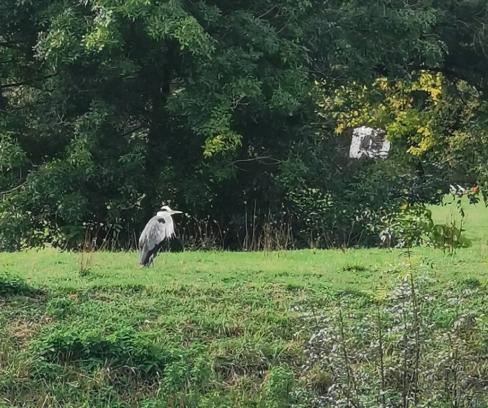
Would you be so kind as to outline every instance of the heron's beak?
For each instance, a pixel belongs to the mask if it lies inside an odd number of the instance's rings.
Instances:
[[[170,213],[170,215],[178,214],[182,214],[184,212],[176,210],[172,210],[168,213]]]

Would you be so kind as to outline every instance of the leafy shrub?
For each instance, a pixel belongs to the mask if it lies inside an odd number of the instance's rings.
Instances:
[[[446,224],[439,224],[433,225],[430,231],[429,237],[430,241],[434,247],[443,249],[451,251],[456,248],[464,247],[469,245],[469,241],[462,235],[463,231],[462,226],[456,226],[454,222],[452,225]]]
[[[20,277],[12,276],[6,273],[0,273],[0,296],[13,295],[22,295],[27,296],[36,294],[40,293],[40,291],[31,287],[22,279]]]
[[[199,389],[208,384],[208,381],[211,375],[211,368],[207,356],[195,356],[191,354],[189,355],[182,355],[180,359],[173,362],[166,367],[163,379],[163,389],[167,392],[177,392],[191,386],[192,389]]]
[[[431,211],[422,204],[418,203],[414,204],[405,204],[400,207],[398,212],[389,216],[380,235],[387,246],[406,247],[418,246],[424,244],[451,251],[457,248],[468,246],[470,242],[463,235],[462,221],[458,227],[454,219],[451,223],[445,224],[435,224],[433,220]]]
[[[154,346],[147,337],[135,331],[129,327],[117,327],[111,330],[102,328],[70,326],[59,325],[46,332],[34,342],[32,347],[37,355],[45,361],[58,364],[67,363],[73,364],[80,363],[91,365],[107,361],[111,366],[128,366],[147,374],[154,374],[162,371],[168,361],[171,361],[171,353]]]
[[[109,370],[110,374],[107,379],[109,385],[117,385],[121,393],[134,379],[152,387],[158,384],[162,396],[170,396],[182,401],[187,401],[185,393],[190,390],[203,390],[210,383],[211,373],[210,360],[199,347],[191,347],[183,349],[176,347],[165,347],[153,342],[148,334],[137,332],[131,327],[122,325],[102,327],[72,326],[57,325],[45,332],[32,343],[32,350],[37,359],[33,375],[38,377],[55,379],[62,365],[70,365],[93,375],[100,370]]]
[[[55,298],[50,300],[47,305],[46,310],[47,314],[54,317],[63,318],[73,312],[74,308],[74,303],[71,299],[64,297],[60,298]]]
[[[388,230],[392,235],[396,246],[399,247],[409,247],[420,245],[426,241],[427,237],[431,232],[433,227],[432,214],[424,205],[418,204],[411,205],[405,202],[400,208],[398,213],[392,215],[389,222],[387,222]]]

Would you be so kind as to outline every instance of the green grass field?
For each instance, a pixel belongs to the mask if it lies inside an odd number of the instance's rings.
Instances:
[[[315,251],[311,250],[262,253],[196,252],[160,255],[150,269],[138,268],[136,254],[102,252],[85,255],[86,268],[80,271],[81,255],[47,250],[0,254],[0,407],[304,407],[325,406],[350,407],[409,406],[438,407],[487,407],[488,399],[488,209],[479,205],[466,208],[465,229],[471,245],[450,255],[430,248],[417,248],[412,251],[368,249]],[[440,223],[457,215],[453,206],[434,208],[435,219]]]

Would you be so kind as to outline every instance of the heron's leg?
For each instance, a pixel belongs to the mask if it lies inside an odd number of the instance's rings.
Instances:
[[[151,260],[151,265],[154,266],[154,261],[157,254],[158,248],[153,254]]]
[[[163,244],[163,242],[159,243],[155,248],[152,256],[153,256],[152,260],[154,261],[155,257],[157,256],[161,249]]]

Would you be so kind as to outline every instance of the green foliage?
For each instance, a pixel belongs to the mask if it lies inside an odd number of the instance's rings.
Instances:
[[[467,245],[467,242],[462,235],[463,232],[462,227],[457,227],[455,223],[451,225],[440,224],[432,226],[431,234],[430,238],[434,246],[434,247],[446,249],[451,251],[456,248]]]
[[[67,328],[61,325],[57,327],[51,327],[45,334],[40,336],[32,345],[34,353],[41,359],[47,362],[61,364],[82,364],[88,366],[105,363],[115,367],[122,365],[129,365],[136,372],[141,372],[150,377],[162,371],[169,358],[164,351],[153,347],[149,341],[129,327],[113,327],[113,328],[82,326]]]
[[[81,248],[88,228],[98,244],[119,248],[131,247],[146,220],[163,201],[185,210],[199,221],[212,217],[222,232],[221,247],[241,248],[250,225],[245,203],[253,203],[260,212],[252,225],[262,232],[286,218],[293,246],[375,245],[382,218],[398,212],[401,201],[437,202],[448,183],[478,184],[486,195],[486,80],[487,59],[482,50],[487,34],[482,22],[487,12],[483,2],[463,1],[454,4],[376,0],[330,1],[257,0],[252,2],[115,0],[60,1],[44,2],[4,0],[0,10],[0,249],[11,250],[48,244],[63,248]],[[394,147],[387,165],[371,162],[351,163],[337,147],[336,130],[366,122],[385,127]],[[419,164],[424,168],[424,177],[417,176]]]
[[[27,296],[33,295],[39,293],[39,291],[31,287],[22,279],[18,277],[2,272],[0,275],[0,296],[8,296],[12,295]]]
[[[419,245],[425,242],[428,234],[433,233],[434,235],[433,239],[436,243],[435,234],[438,229],[434,225],[432,220],[431,211],[423,206],[404,204],[399,213],[394,216],[394,219],[387,224],[398,242],[397,245],[401,247],[411,248],[413,246]]]
[[[46,307],[46,313],[51,316],[59,318],[63,318],[67,316],[75,310],[75,302],[71,299],[63,297],[61,298],[55,298],[49,301]]]
[[[162,383],[162,390],[166,395],[176,393],[190,393],[196,391],[203,392],[209,387],[209,383],[212,377],[211,365],[206,354],[202,353],[196,356],[190,353],[183,354],[179,360],[172,363],[166,367]]]
[[[286,367],[277,367],[270,370],[262,386],[262,395],[259,406],[272,408],[287,407],[292,406],[292,401],[291,392],[293,388],[294,377],[292,371]]]
[[[8,172],[21,167],[25,162],[26,158],[25,153],[20,146],[11,133],[5,132],[7,133],[0,134],[0,172],[4,177]]]

